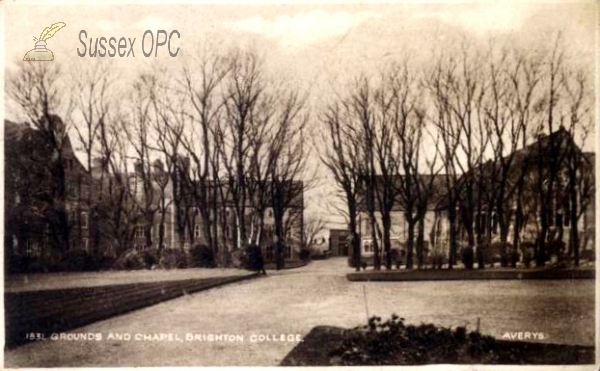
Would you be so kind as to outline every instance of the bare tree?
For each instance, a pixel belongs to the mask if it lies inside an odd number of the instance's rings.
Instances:
[[[361,76],[355,82],[355,87],[347,99],[342,101],[347,113],[348,125],[346,129],[354,133],[351,143],[359,149],[359,157],[354,159],[358,164],[361,176],[362,202],[367,214],[373,250],[373,262],[375,271],[381,269],[381,250],[379,244],[381,240],[381,229],[377,220],[378,208],[377,199],[378,177],[376,163],[375,144],[378,138],[375,113],[375,93],[368,78]]]
[[[512,122],[513,118],[511,118],[510,140],[520,137],[520,145],[523,150],[527,147],[529,137],[536,120],[536,108],[539,104],[537,92],[541,78],[541,60],[534,55],[527,56],[515,50],[513,54],[514,60],[507,73],[511,82],[510,92],[508,96],[511,113],[514,117],[516,128]],[[518,251],[521,238],[521,232],[526,220],[524,202],[526,186],[526,175],[531,171],[533,164],[529,156],[520,156],[520,166],[509,175],[513,180],[515,196],[515,201],[513,237],[513,248]],[[504,165],[509,166],[511,161],[509,156],[500,166],[504,168]]]
[[[260,123],[253,120],[262,94],[264,90],[264,84],[259,60],[257,56],[251,53],[239,53],[232,56],[231,68],[225,82],[224,103],[224,119],[215,129],[214,134],[218,147],[220,163],[225,169],[226,185],[231,196],[235,218],[236,238],[236,248],[241,249],[248,240],[247,235],[248,218],[247,211],[248,202],[247,181],[247,171],[251,157],[252,146],[249,137],[255,135],[264,128],[258,127]]]
[[[109,240],[111,251],[116,257],[130,247],[133,237],[133,231],[140,218],[139,211],[136,204],[132,199],[134,183],[130,181],[129,167],[127,155],[128,147],[127,137],[123,132],[120,125],[122,121],[118,112],[113,119],[101,121],[98,130],[98,137],[100,153],[98,159],[99,197],[97,209],[100,233],[104,234],[104,240]]]
[[[557,35],[554,41],[552,49],[548,54],[544,67],[544,73],[542,81],[542,99],[539,109],[544,112],[545,117],[537,128],[537,134],[538,140],[536,144],[535,167],[537,174],[536,189],[538,200],[540,223],[540,227],[536,243],[535,256],[536,266],[544,266],[547,259],[546,251],[548,247],[550,227],[554,220],[555,204],[556,193],[560,179],[559,175],[565,159],[564,143],[565,137],[560,134],[556,135],[560,125],[558,121],[560,100],[564,87],[564,76],[562,72],[564,67],[565,53],[561,43],[561,36]],[[546,141],[541,137],[546,134]]]
[[[192,163],[191,170],[182,172],[186,192],[193,202],[200,217],[205,242],[215,255],[218,253],[217,234],[216,236],[218,190],[216,186],[216,178],[220,175],[213,167],[213,158],[222,144],[214,137],[214,132],[222,116],[223,106],[219,92],[220,86],[228,71],[228,61],[223,57],[211,54],[207,54],[195,64],[199,67],[193,70],[186,67],[182,72],[182,76],[179,85],[186,103],[182,104],[182,110],[180,126],[188,128],[187,134],[182,137],[181,144]],[[195,223],[195,213],[184,212],[191,223],[188,228],[190,232],[190,240],[194,241],[194,236],[191,232]]]
[[[270,205],[273,211],[275,239],[275,254],[277,270],[284,267],[284,247],[291,248],[291,225],[286,226],[286,219],[303,221],[304,200],[303,196],[305,191],[311,186],[311,182],[303,181],[306,174],[306,163],[308,156],[305,143],[304,132],[308,119],[304,106],[305,99],[301,97],[297,90],[282,91],[278,94],[277,108],[274,114],[275,130],[269,137],[270,145],[267,157],[270,196],[269,194]],[[301,239],[303,226],[300,225],[299,232]]]
[[[427,208],[428,194],[432,184],[433,177],[425,179],[420,172],[421,166],[421,155],[425,125],[426,113],[421,100],[422,96],[417,86],[415,77],[411,76],[405,65],[402,69],[391,75],[389,87],[392,99],[390,103],[391,107],[390,114],[392,120],[390,124],[396,144],[390,143],[392,148],[396,149],[396,153],[391,155],[398,158],[392,178],[387,181],[395,191],[392,204],[387,206],[390,210],[397,201],[402,207],[403,213],[407,226],[406,253],[406,269],[413,269],[415,245],[415,226],[420,225],[417,251],[419,266],[422,267],[423,259],[424,219]]]
[[[98,63],[81,72],[79,79],[75,81],[74,89],[80,93],[75,100],[75,111],[79,113],[82,120],[77,122],[73,125],[85,157],[85,163],[88,174],[92,175],[94,160],[104,152],[101,147],[104,143],[101,139],[101,130],[111,118],[110,113],[112,108],[110,95],[113,83],[112,73],[106,66]],[[100,248],[104,234],[100,229],[99,209],[96,200],[92,200],[92,192],[89,190],[87,202],[92,208],[90,217],[92,221],[90,224],[93,229],[92,236],[94,248]],[[100,171],[100,193],[103,183],[102,176],[104,172]]]
[[[591,201],[594,188],[594,177],[589,174],[594,174],[593,165],[577,146],[577,141],[582,147],[593,128],[593,121],[591,117],[592,105],[588,98],[591,94],[589,92],[588,80],[583,70],[566,70],[564,74],[566,97],[566,113],[569,117],[562,122],[567,121],[566,129],[573,141],[566,146],[566,166],[568,199],[567,216],[570,225],[569,238],[569,252],[573,257],[574,264],[578,267],[580,260],[580,250],[579,221]]]
[[[65,147],[68,143],[68,128],[65,122],[69,120],[72,110],[72,101],[61,99],[61,70],[59,66],[33,63],[25,66],[16,73],[9,77],[7,92],[12,101],[16,104],[27,119],[28,124],[34,129],[41,140],[40,144],[50,156],[37,161],[47,170],[51,180],[38,185],[46,188],[39,192],[45,201],[37,205],[41,207],[38,214],[48,223],[50,234],[55,246],[61,251],[68,251],[70,247],[70,228],[66,204],[68,195],[65,174],[66,174],[64,152]]]
[[[444,57],[440,57],[425,82],[426,86],[432,96],[433,110],[431,120],[439,135],[440,140],[436,149],[442,161],[445,174],[446,202],[448,215],[449,229],[449,270],[456,264],[458,230],[457,225],[457,211],[459,191],[459,175],[455,154],[460,145],[462,133],[462,126],[456,124],[454,120],[454,112],[449,98],[452,94],[453,72],[457,67],[457,62],[451,57],[446,61]]]
[[[348,221],[352,242],[352,264],[358,272],[361,266],[361,255],[360,236],[358,232],[358,210],[361,194],[361,176],[360,167],[356,160],[358,158],[357,147],[353,145],[352,139],[355,136],[348,126],[352,124],[347,121],[346,113],[339,103],[334,103],[327,108],[320,121],[325,123],[327,130],[326,134],[329,141],[325,147],[321,155],[321,159],[333,176],[344,197],[347,210]]]
[[[326,223],[322,218],[318,217],[314,217],[307,220],[304,224],[303,233],[304,249],[309,250],[313,247],[316,239],[319,234],[326,230]]]
[[[151,95],[156,83],[156,76],[144,74],[135,82],[132,97],[132,104],[128,114],[120,121],[120,129],[125,133],[128,143],[127,153],[132,153],[128,156],[134,163],[134,184],[132,191],[131,199],[137,206],[143,221],[142,227],[145,244],[145,248],[153,247],[152,231],[156,214],[160,208],[160,199],[164,197],[165,183],[157,184],[153,155],[152,143],[156,141],[153,122],[154,118],[153,109],[153,104]]]

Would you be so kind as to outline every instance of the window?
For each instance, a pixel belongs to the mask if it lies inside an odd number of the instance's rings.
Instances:
[[[81,228],[84,229],[88,229],[88,216],[87,212],[81,212]]]
[[[480,226],[479,230],[481,234],[486,233],[488,224],[487,215],[487,213],[483,212],[482,212],[479,217],[480,221]]]
[[[273,261],[274,257],[274,246],[270,245],[272,246],[267,246],[266,251],[266,260],[269,261]]]
[[[194,229],[194,237],[196,238],[200,238],[201,236],[201,225],[199,224],[195,224]]]
[[[285,259],[291,259],[292,257],[292,250],[293,250],[291,245],[286,245],[284,255],[285,255]]]
[[[475,219],[474,217],[475,223],[475,230],[479,233],[481,233],[482,227],[481,229],[482,225],[481,214],[477,212],[475,214]]]
[[[84,251],[89,252],[89,243],[88,238],[83,238],[82,241],[82,247]]]
[[[74,238],[71,241],[71,250],[75,250],[79,249],[78,239]]]
[[[77,198],[77,184],[69,182],[69,183],[66,184],[66,188],[67,196],[73,198]]]
[[[497,235],[498,231],[499,222],[499,218],[498,214],[494,212],[492,215],[492,233]]]
[[[32,240],[27,239],[26,244],[26,254],[27,256],[36,257],[40,256],[41,250],[39,242]]]
[[[230,238],[231,237],[230,228],[229,226],[226,226],[225,230],[225,234],[226,238]]]
[[[72,170],[74,167],[74,163],[73,159],[69,158],[66,158],[65,161],[65,169],[68,170]]]
[[[135,227],[135,237],[138,238],[143,238],[145,234],[144,231],[144,227],[140,225]]]
[[[87,185],[82,185],[81,188],[81,198],[84,199],[88,199],[90,195],[90,187]]]
[[[563,214],[559,212],[557,212],[555,218],[555,222],[557,227],[562,227],[564,222],[563,218]]]
[[[547,206],[547,222],[549,227],[555,226],[555,208],[554,201],[551,201]]]
[[[569,227],[570,225],[570,215],[568,212],[567,215],[564,216],[564,221],[563,226],[565,227]]]

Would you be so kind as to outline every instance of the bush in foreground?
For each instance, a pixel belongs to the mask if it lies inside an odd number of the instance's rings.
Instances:
[[[394,314],[391,319],[384,322],[380,317],[371,317],[367,326],[362,326],[351,330],[340,346],[332,351],[330,355],[340,365],[401,365],[439,363],[473,363],[465,360],[475,360],[479,363],[496,363],[497,354],[493,352],[496,342],[494,338],[474,332],[468,334],[465,327],[458,327],[454,330],[427,324],[416,326],[404,324],[404,319]]]

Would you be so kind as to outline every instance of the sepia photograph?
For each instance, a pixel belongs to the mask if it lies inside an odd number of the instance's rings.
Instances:
[[[596,275],[596,170],[599,7],[596,1],[367,2],[163,2],[99,3],[22,1],[0,3],[2,19],[2,149],[4,368],[277,366],[286,367],[424,366],[474,370],[541,365],[597,371],[599,326]]]

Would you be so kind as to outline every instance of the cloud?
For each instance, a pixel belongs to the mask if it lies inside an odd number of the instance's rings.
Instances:
[[[315,10],[307,12],[301,12],[294,15],[282,15],[272,19],[266,19],[261,16],[254,16],[240,21],[227,24],[227,26],[235,31],[250,32],[271,39],[278,41],[282,46],[292,48],[301,48],[306,46],[329,38],[342,36],[353,28],[370,19],[380,18],[379,14],[372,12],[364,12],[352,13],[340,11],[336,12],[329,12],[321,10]]]
[[[513,31],[520,30],[531,15],[533,11],[532,5],[527,3],[520,4],[512,2],[501,2],[497,3],[490,3],[483,5],[452,5],[445,9],[432,12],[420,13],[421,17],[434,17],[448,23],[457,25],[469,31],[479,35],[484,35],[490,33],[505,33]]]
[[[112,32],[119,31],[122,27],[120,22],[113,20],[107,20],[103,19],[96,22],[96,26],[102,31],[108,32]]]
[[[152,30],[154,33],[157,30],[168,30],[172,29],[172,22],[164,18],[154,15],[150,15],[137,22],[135,25],[136,28],[143,30]]]

